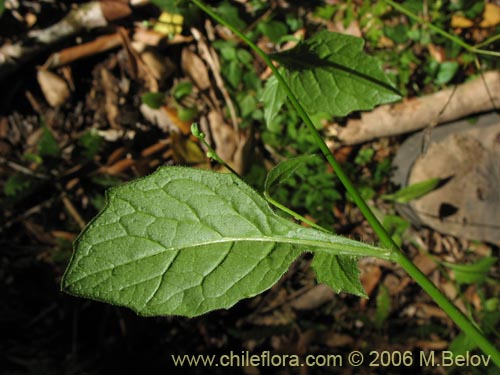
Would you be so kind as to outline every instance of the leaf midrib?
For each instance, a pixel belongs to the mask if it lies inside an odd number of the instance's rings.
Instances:
[[[260,237],[238,238],[226,237],[216,240],[201,242],[194,244],[175,247],[166,247],[162,244],[149,238],[135,235],[129,235],[117,237],[102,242],[99,244],[114,241],[120,238],[129,237],[139,238],[153,243],[163,248],[163,250],[154,254],[149,254],[139,258],[134,259],[124,263],[116,264],[111,267],[103,269],[85,276],[66,285],[68,286],[75,284],[86,278],[90,277],[99,273],[109,271],[116,268],[125,266],[160,254],[164,251],[181,251],[187,249],[210,245],[227,243],[246,242],[280,243],[284,244],[308,246],[316,248],[333,250],[334,255],[353,256],[375,256],[384,259],[390,259],[391,253],[389,250],[374,247],[367,245],[356,246],[348,243],[342,243],[328,242],[317,240],[283,237],[279,236],[273,237],[264,236]],[[345,252],[338,251],[346,248],[351,249]]]

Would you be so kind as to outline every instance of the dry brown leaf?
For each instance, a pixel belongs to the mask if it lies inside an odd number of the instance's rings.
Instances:
[[[236,137],[233,128],[225,123],[222,116],[219,112],[213,110],[208,113],[208,119],[213,139],[215,145],[215,149],[219,155],[223,160],[230,163],[233,159],[234,154],[237,148],[236,141]]]
[[[207,69],[201,58],[187,47],[182,49],[182,68],[186,75],[189,76],[200,90],[204,90],[208,89],[211,85]]]
[[[254,157],[254,139],[252,130],[251,128],[249,132],[239,131],[239,137],[232,161],[232,166],[235,171],[240,174],[245,174],[251,164],[251,163],[255,162]]]
[[[70,92],[66,81],[54,73],[50,71],[44,69],[40,69],[37,73],[37,79],[41,89],[47,101],[51,107],[57,107],[61,105],[67,101],[70,95]]]
[[[417,317],[424,318],[426,319],[436,317],[434,318],[445,319],[449,319],[447,315],[442,309],[437,306],[424,303],[416,303],[415,306],[417,309],[416,313]]]
[[[496,4],[492,3],[487,3],[485,6],[483,15],[483,19],[479,25],[480,27],[485,28],[493,27],[500,23],[500,6]]]
[[[379,282],[382,274],[380,267],[373,265],[367,265],[363,267],[362,266],[360,279],[363,287],[368,296],[371,296]],[[364,298],[360,300],[360,306],[363,308],[367,305],[368,299]]]
[[[387,274],[383,281],[383,285],[387,288],[388,291],[391,296],[397,295],[402,290],[403,284],[400,278],[395,275],[391,273]]]
[[[441,63],[445,61],[446,57],[446,53],[443,47],[439,46],[437,46],[432,43],[428,45],[429,54],[439,63]]]
[[[335,294],[331,288],[325,284],[320,284],[315,286],[295,299],[291,301],[290,305],[294,308],[298,310],[313,310],[330,301],[334,298]]]
[[[473,26],[474,22],[471,20],[459,14],[456,14],[452,15],[451,23],[451,27],[456,28],[469,28]]]
[[[414,264],[426,275],[428,275],[434,271],[437,267],[437,263],[429,256],[425,254],[418,254],[413,260]]]
[[[332,348],[337,348],[341,347],[350,346],[354,344],[354,340],[352,336],[335,332],[333,332],[329,331],[324,334],[324,343],[328,346]]]
[[[159,88],[158,83],[153,73],[147,65],[143,61],[139,53],[135,50],[129,37],[128,32],[125,28],[121,27],[117,29],[122,39],[122,43],[125,52],[127,56],[130,69],[130,73],[133,79],[139,78],[144,81],[144,85],[147,91],[153,92],[157,92]]]
[[[163,34],[157,32],[153,30],[138,26],[135,30],[133,38],[135,42],[145,45],[152,46],[157,46],[161,43],[165,43],[169,45],[172,45],[184,43],[189,43],[193,41],[193,37],[177,34],[173,36],[169,37]]]
[[[147,104],[142,104],[140,108],[141,113],[147,120],[156,125],[161,129],[166,132],[172,131],[176,132],[180,131],[182,134],[186,135],[190,134],[190,129],[191,123],[179,119],[177,110],[174,108],[163,106],[157,109],[152,108],[146,105]]]
[[[147,50],[140,54],[141,58],[146,66],[148,67],[155,79],[161,82],[165,80],[171,76],[175,72],[176,68],[175,64],[169,58],[165,58],[153,50]]]

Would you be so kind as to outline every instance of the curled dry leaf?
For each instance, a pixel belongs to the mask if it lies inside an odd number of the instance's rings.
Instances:
[[[57,107],[63,104],[70,97],[70,92],[66,81],[54,73],[50,71],[44,69],[40,69],[37,73],[37,79],[45,98],[51,107]]]

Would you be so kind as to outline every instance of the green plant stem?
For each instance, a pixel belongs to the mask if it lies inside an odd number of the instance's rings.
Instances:
[[[434,284],[422,273],[406,255],[398,251],[395,261],[402,266],[411,277],[420,285],[447,314],[466,334],[484,353],[491,356],[491,360],[500,368],[500,353],[496,347],[483,335],[479,328],[448,300]]]
[[[408,17],[421,24],[422,24],[448,39],[461,46],[465,49],[472,53],[500,57],[500,52],[484,50],[468,44],[458,37],[447,32],[429,22],[418,16],[404,7],[398,4],[391,0],[383,0],[388,4],[400,12],[404,14]]]
[[[273,72],[287,94],[289,100],[313,135],[316,143],[355,203],[361,211],[380,239],[382,245],[391,251],[392,255],[391,259],[398,263],[432,298],[448,315],[486,354],[490,355],[493,362],[500,368],[500,352],[487,340],[476,326],[451,302],[443,294],[415,265],[399,248],[362,198],[336,160],[309,117],[272,61],[269,56],[240,31],[226,21],[199,0],[190,0],[215,20],[229,28],[232,32],[243,40],[257,55],[261,57]],[[452,40],[458,39],[450,35]],[[460,45],[465,44],[460,39]],[[394,3],[389,0],[384,0],[390,3]]]
[[[324,232],[329,232],[329,231],[306,218],[294,211],[283,205],[277,201],[272,198],[267,192],[264,192],[264,196],[267,201],[271,204],[290,215],[295,218],[295,219],[303,222],[314,228]]]
[[[217,162],[229,170],[233,174],[239,178],[242,179],[240,175],[229,165],[223,160],[211,146],[205,139],[205,134],[200,131],[197,123],[193,123],[191,126],[191,133],[197,138],[208,148],[207,157]]]
[[[191,126],[191,133],[205,145],[209,151],[207,152],[207,156],[212,159],[224,166],[232,173],[238,178],[242,179],[242,177],[224,161],[210,145],[206,142],[205,138],[205,134],[200,131],[197,123],[193,123]],[[329,231],[304,217],[298,213],[283,205],[274,199],[265,191],[264,196],[267,201],[274,206],[295,218],[295,219],[303,222],[314,228],[325,232],[329,232]]]
[[[475,48],[479,48],[487,45],[496,41],[500,39],[500,34],[498,34],[491,37],[490,37],[482,42],[475,45],[474,46]]]

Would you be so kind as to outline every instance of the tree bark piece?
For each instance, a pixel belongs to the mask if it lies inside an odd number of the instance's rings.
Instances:
[[[500,71],[490,71],[471,81],[433,94],[408,100],[401,103],[381,106],[370,112],[363,113],[361,119],[349,120],[346,127],[337,129],[337,136],[343,144],[351,145],[358,144],[380,137],[392,136],[412,132],[427,127],[451,121],[477,113],[488,111],[500,107]]]

